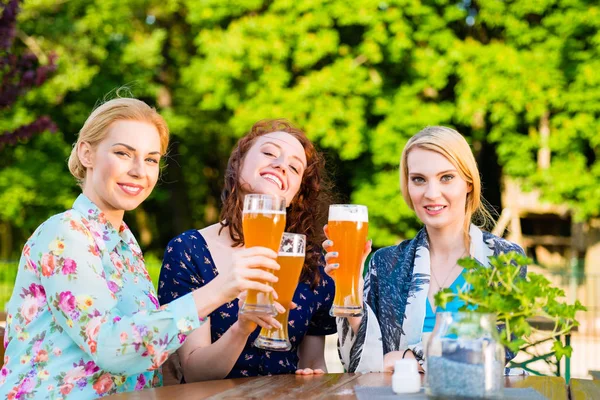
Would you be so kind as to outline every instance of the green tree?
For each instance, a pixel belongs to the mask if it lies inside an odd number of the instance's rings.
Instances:
[[[245,1],[187,0],[76,0],[65,2],[38,0],[25,3],[19,19],[20,29],[44,51],[54,50],[59,58],[58,71],[42,88],[34,90],[10,112],[29,117],[32,109],[49,114],[61,131],[51,140],[40,137],[22,147],[39,149],[55,167],[52,177],[64,191],[61,207],[77,193],[63,162],[79,128],[95,104],[114,89],[127,84],[134,95],[159,108],[169,122],[174,140],[161,185],[141,209],[127,217],[142,238],[142,246],[160,253],[169,239],[185,229],[204,226],[217,220],[222,175],[232,144],[259,118],[286,117],[300,125],[325,152],[342,199],[369,205],[375,246],[389,245],[414,234],[420,225],[399,196],[398,160],[408,138],[426,125],[441,124],[455,127],[469,139],[481,166],[488,200],[499,207],[499,179],[502,173],[522,178],[527,187],[539,186],[550,201],[570,203],[582,220],[600,214],[597,156],[600,103],[600,53],[600,7],[589,0],[427,0],[367,0]],[[28,222],[17,226],[15,216],[8,219],[23,235],[58,207],[51,201],[38,213],[29,215],[26,201],[17,200],[13,208]],[[40,174],[24,157],[21,164],[10,161],[13,174],[5,188]],[[547,146],[553,159],[549,168],[539,169],[537,153]]]

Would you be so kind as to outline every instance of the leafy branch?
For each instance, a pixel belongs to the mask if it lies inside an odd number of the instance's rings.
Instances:
[[[456,297],[464,302],[461,311],[467,311],[475,306],[478,312],[496,314],[498,323],[504,327],[500,332],[501,343],[515,353],[528,342],[528,338],[534,333],[542,335],[542,340],[554,338],[569,332],[579,324],[575,318],[577,311],[586,311],[585,307],[578,301],[571,305],[558,299],[566,297],[564,291],[553,286],[549,280],[540,274],[529,273],[523,278],[519,276],[521,269],[533,261],[515,251],[492,257],[488,268],[472,258],[463,258],[457,263],[464,268],[466,284],[455,293],[450,289],[445,289],[437,293],[435,297],[436,305],[445,308],[446,304]],[[534,317],[544,317],[554,322],[553,331],[541,331],[533,328],[528,320]],[[553,349],[558,360],[565,355],[570,357],[572,350],[571,346],[563,346],[559,340],[554,340]]]

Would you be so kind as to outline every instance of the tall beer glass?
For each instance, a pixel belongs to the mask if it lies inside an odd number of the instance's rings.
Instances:
[[[333,242],[333,246],[329,251],[338,252],[337,262],[340,266],[332,274],[335,281],[335,294],[334,303],[329,315],[340,317],[362,316],[362,306],[359,296],[359,285],[362,268],[362,257],[368,234],[368,211],[366,206],[360,205],[331,205],[329,209],[328,227],[329,237]]]
[[[258,246],[269,248],[276,252],[278,251],[285,226],[286,219],[285,208],[285,198],[280,196],[260,194],[249,194],[244,197],[243,220],[242,219],[245,247],[248,248]],[[272,295],[254,290],[249,290],[245,302],[239,312],[242,313],[251,313],[276,315],[276,311],[274,307]]]
[[[283,314],[277,314],[275,318],[282,326],[281,328],[268,330],[263,328],[254,343],[254,346],[268,350],[286,351],[292,348],[288,336],[288,323],[289,311],[304,263],[305,258],[306,236],[302,234],[284,233],[279,251],[277,260],[281,268],[276,274],[280,280],[273,285],[279,297],[278,300],[286,310]]]

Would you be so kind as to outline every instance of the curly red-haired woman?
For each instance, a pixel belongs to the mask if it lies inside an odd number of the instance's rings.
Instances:
[[[335,320],[328,315],[334,292],[334,282],[324,272],[320,245],[324,238],[322,230],[329,203],[329,185],[325,175],[324,161],[304,132],[284,120],[267,120],[256,123],[247,135],[241,138],[233,150],[228,163],[222,197],[221,221],[204,229],[187,231],[172,240],[166,249],[159,284],[159,300],[163,305],[208,283],[220,274],[255,263],[257,254],[275,261],[277,253],[265,248],[245,248],[242,227],[243,197],[250,193],[273,194],[285,197],[287,206],[286,231],[305,234],[307,238],[306,260],[294,298],[297,308],[290,311],[288,327],[292,347],[290,351],[277,352],[267,351],[251,346],[259,332],[259,327],[280,326],[273,317],[251,317],[246,314],[238,315],[238,301],[227,302],[210,314],[210,321],[189,336],[185,344],[178,352],[185,381],[191,381],[286,373],[322,373],[326,370],[324,356],[325,335],[336,333]]]

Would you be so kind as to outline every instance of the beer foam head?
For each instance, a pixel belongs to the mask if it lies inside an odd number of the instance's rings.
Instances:
[[[362,222],[368,222],[368,210],[366,206],[362,205],[331,205],[329,209],[329,221],[339,221]]]

